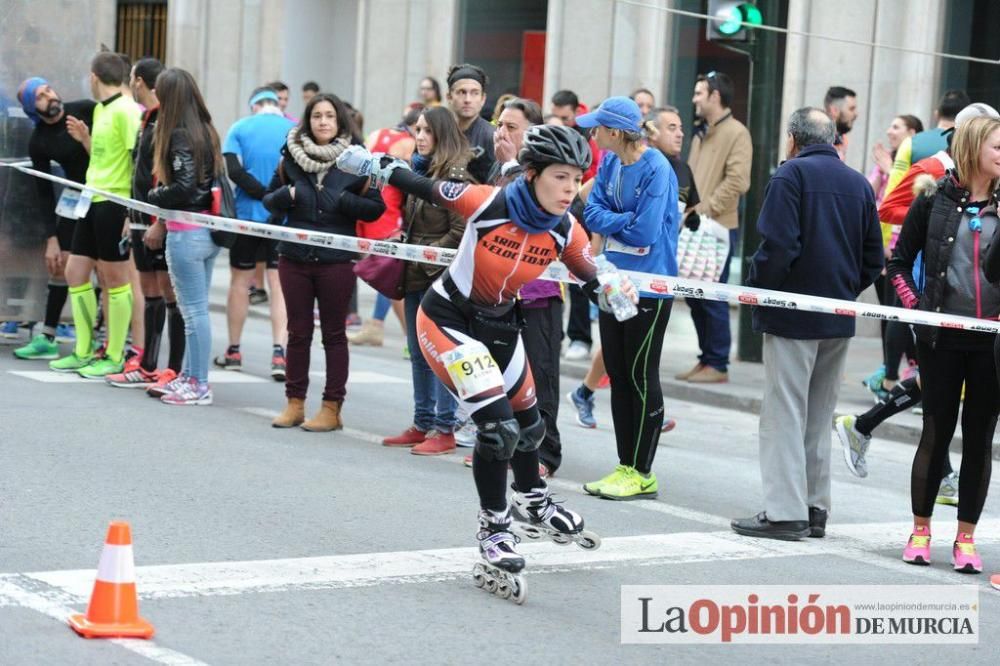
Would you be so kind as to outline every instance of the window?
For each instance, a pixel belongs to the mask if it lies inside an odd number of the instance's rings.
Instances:
[[[167,0],[131,0],[117,3],[117,16],[116,51],[127,54],[133,62],[143,57],[154,57],[164,63],[166,54]]]

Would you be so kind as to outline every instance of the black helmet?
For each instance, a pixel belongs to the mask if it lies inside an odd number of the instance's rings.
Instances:
[[[518,161],[524,165],[564,164],[577,167],[585,171],[591,166],[592,154],[588,143],[579,132],[572,128],[564,126],[537,125],[528,129],[524,134],[523,145],[518,156]]]

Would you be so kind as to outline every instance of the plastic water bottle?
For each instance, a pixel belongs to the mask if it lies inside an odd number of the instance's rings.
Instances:
[[[633,317],[638,314],[637,306],[627,294],[622,290],[622,277],[615,266],[602,254],[597,256],[595,260],[597,268],[597,280],[603,291],[606,300],[611,307],[616,320],[624,321]]]

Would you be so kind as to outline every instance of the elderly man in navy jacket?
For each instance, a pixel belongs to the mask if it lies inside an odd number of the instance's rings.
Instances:
[[[855,322],[852,317],[756,306],[753,313],[754,329],[763,333],[765,383],[759,426],[760,461],[765,509],[754,517],[732,521],[733,530],[743,535],[792,540],[807,536],[822,537],[831,503],[830,478],[831,423],[850,339],[855,333]],[[788,160],[778,168],[768,186],[757,224],[763,242],[752,259],[747,286],[853,301],[879,274],[883,265],[882,244],[873,190],[864,177],[841,162],[833,145],[836,129],[822,109],[804,108],[793,113],[788,123]]]

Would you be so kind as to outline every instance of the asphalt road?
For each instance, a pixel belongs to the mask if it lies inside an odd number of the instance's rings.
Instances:
[[[579,484],[605,475],[615,464],[607,391],[598,393],[598,430],[579,429],[567,408],[559,415],[566,460],[551,485],[606,541],[599,551],[528,543],[528,600],[522,607],[485,593],[471,585],[476,508],[473,481],[459,454],[427,459],[378,446],[378,439],[408,426],[411,410],[409,371],[395,327],[385,348],[354,350],[343,433],[325,434],[273,430],[268,419],[283,405],[283,389],[267,377],[269,339],[265,322],[251,319],[244,343],[245,370],[215,384],[215,406],[199,408],[166,407],[135,392],[76,381],[52,383],[43,363],[20,362],[0,350],[0,664],[169,664],[488,663],[615,663],[627,660],[679,663],[930,663],[995,664],[1000,630],[1000,593],[989,588],[987,576],[961,576],[948,566],[955,509],[938,506],[933,566],[917,569],[898,560],[909,529],[908,479],[913,446],[877,440],[871,449],[869,479],[854,479],[834,451],[834,507],[826,539],[789,543],[752,540],[731,533],[728,522],[761,509],[755,416],[697,404],[672,402],[666,410],[680,422],[676,430],[663,438],[655,465],[662,493],[657,501],[617,503],[585,497]],[[737,584],[976,585],[980,595],[980,642],[973,646],[931,645],[621,645],[621,585],[703,585]],[[65,613],[85,609],[108,520],[120,518],[132,522],[142,613],[158,630],[152,642],[83,640],[64,624]],[[987,570],[1000,570],[1000,516],[995,482],[977,537]],[[314,346],[313,370],[322,373],[322,350]],[[224,331],[223,317],[213,313],[214,331]],[[308,408],[320,400],[317,383]],[[563,378],[564,393],[576,382]],[[941,588],[927,587],[928,600]]]

